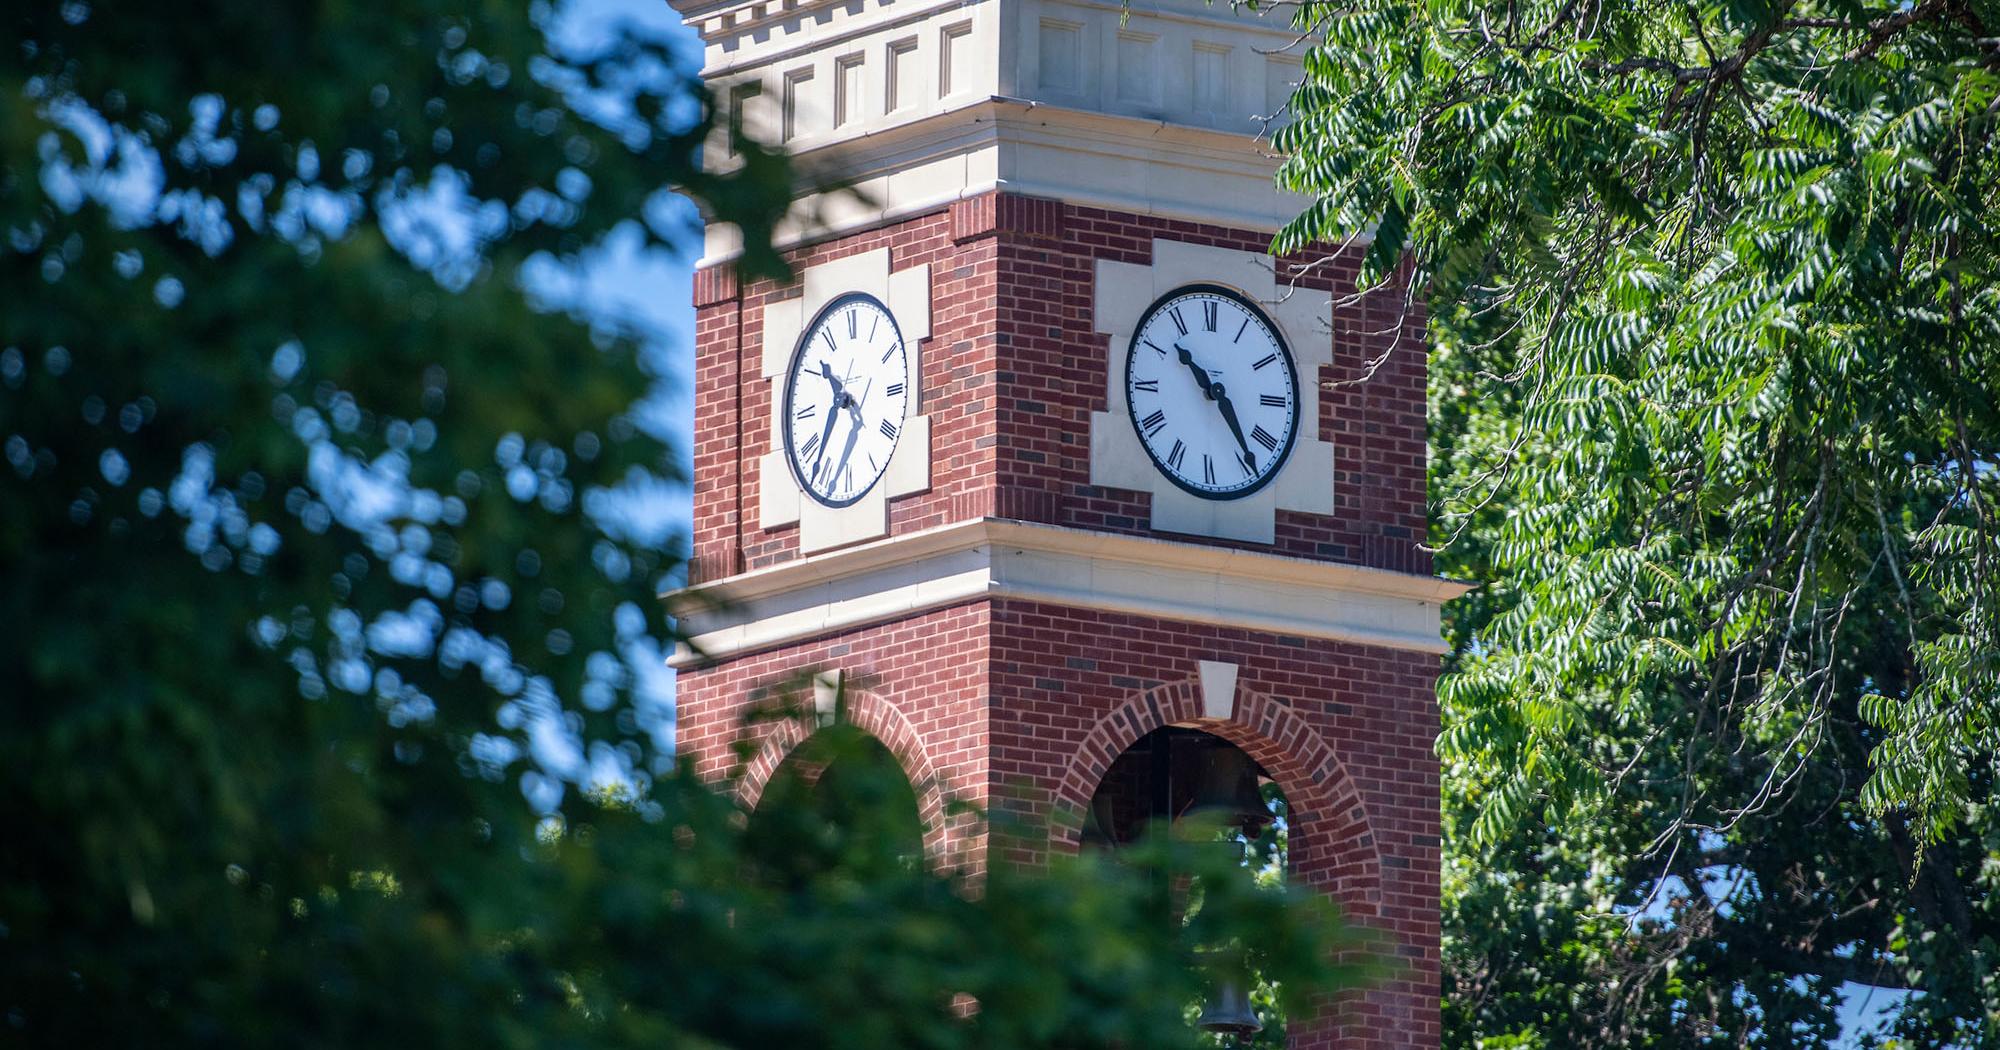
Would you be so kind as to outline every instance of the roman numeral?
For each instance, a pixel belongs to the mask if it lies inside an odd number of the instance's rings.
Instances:
[[[1239,342],[1247,328],[1250,319],[1246,317],[1243,322],[1232,342]]]
[[[1134,382],[1134,389],[1139,391],[1152,392],[1157,393],[1159,389],[1158,379],[1150,379],[1148,380],[1138,380]]]
[[[822,328],[821,333],[822,337],[826,344],[830,355],[838,355],[839,349],[832,336],[830,329]]]
[[[848,324],[850,340],[858,337],[858,311],[850,309],[846,314]]]
[[[1283,396],[1271,394],[1262,394],[1259,398],[1259,402],[1262,406],[1282,408],[1288,407],[1288,402]]]
[[[879,431],[886,437],[893,440],[898,436],[898,428],[890,420],[885,420],[880,424]]]
[[[902,345],[899,341],[892,344],[882,356],[881,361],[885,363],[889,361],[892,356],[901,351]]]
[[[816,414],[817,406],[812,404],[808,404],[799,408],[795,413],[795,418],[801,420],[809,419]]]
[[[905,384],[901,383],[894,383],[885,388],[885,392],[887,396],[894,397],[901,396],[905,390]]]
[[[1188,326],[1182,317],[1179,306],[1170,310],[1170,315],[1178,330],[1180,335],[1185,336],[1189,331]]]
[[[1204,453],[1203,461],[1204,479],[1206,484],[1212,485],[1216,482],[1212,457]]]
[[[820,437],[817,433],[808,436],[807,440],[804,444],[800,446],[800,454],[802,458],[810,458],[819,445]]]
[[[872,343],[879,328],[881,315],[878,313],[873,315],[872,319],[870,336],[868,341]]]
[[[1165,425],[1165,418],[1163,410],[1155,410],[1140,421],[1141,429],[1150,437]]]
[[[1181,468],[1185,455],[1186,449],[1184,443],[1177,438],[1167,458],[1167,462],[1170,467],[1177,470]]]
[[[1208,301],[1203,303],[1204,320],[1206,329],[1211,332],[1216,331],[1218,322],[1219,304],[1213,301]]]
[[[1277,360],[1278,356],[1275,352],[1264,357],[1253,363],[1253,370],[1261,370]]]
[[[1279,444],[1279,440],[1265,430],[1262,425],[1254,426],[1251,437],[1270,451],[1275,451]]]
[[[1166,350],[1149,340],[1142,340],[1144,345],[1152,349],[1157,353],[1164,357],[1166,354]]]

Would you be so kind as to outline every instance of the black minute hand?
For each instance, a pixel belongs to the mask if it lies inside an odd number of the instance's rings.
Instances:
[[[1210,390],[1210,395],[1216,402],[1219,409],[1243,453],[1243,459],[1248,471],[1254,474],[1256,469],[1255,456],[1248,445],[1232,404],[1226,396],[1222,384],[1213,384]]]
[[[818,446],[818,450],[813,469],[813,480],[817,484],[824,463],[831,432],[838,418],[839,411],[849,403],[850,399],[842,383],[832,373],[829,362],[821,361],[821,373],[831,386],[833,391],[833,401],[829,408],[826,421]]]
[[[1176,342],[1175,347],[1179,359],[1193,374],[1200,388],[1208,399],[1214,401],[1242,451],[1246,468],[1253,473],[1256,469],[1254,453],[1249,448],[1233,405],[1227,397],[1223,386],[1212,381],[1205,370],[1195,363],[1190,352],[1183,346]]]

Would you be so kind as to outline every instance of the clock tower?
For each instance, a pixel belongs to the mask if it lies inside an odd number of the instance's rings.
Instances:
[[[678,745],[684,759],[721,774],[758,688],[803,670],[852,677],[844,714],[902,761],[920,798],[927,850],[940,862],[976,870],[988,861],[979,825],[947,814],[949,798],[1046,820],[1046,851],[1072,850],[1115,823],[1099,792],[1167,732],[1240,749],[1289,802],[1289,876],[1340,899],[1350,920],[1383,932],[1393,968],[1388,979],[1290,1024],[1292,1047],[1435,1048],[1439,1039],[1439,776],[1434,752],[1440,605],[1464,588],[1432,576],[1426,554],[1425,319],[1406,282],[1357,289],[1354,252],[1271,258],[1271,234],[1308,202],[1277,192],[1262,135],[1301,71],[1285,22],[1194,0],[672,0],[705,43],[705,76],[728,124],[788,148],[805,180],[781,235],[798,279],[788,284],[736,280],[737,231],[711,224],[696,279],[694,578],[668,600],[690,642],[678,652]],[[767,724],[743,788],[751,805],[807,728]],[[735,163],[719,136],[706,162]]]

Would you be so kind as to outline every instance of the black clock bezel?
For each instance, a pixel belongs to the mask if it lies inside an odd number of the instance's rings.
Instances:
[[[1200,498],[1217,502],[1227,502],[1248,497],[1263,489],[1283,470],[1305,422],[1303,412],[1304,405],[1295,358],[1281,329],[1264,310],[1238,289],[1215,283],[1203,282],[1179,286],[1162,295],[1151,304],[1134,325],[1127,349],[1124,380],[1128,421],[1140,446],[1159,473],[1178,488]],[[1272,467],[1253,483],[1238,490],[1216,492],[1202,489],[1186,482],[1163,462],[1145,438],[1131,401],[1132,383],[1132,364],[1141,335],[1155,315],[1169,303],[1179,298],[1200,293],[1214,294],[1232,301],[1261,322],[1272,335],[1291,381],[1294,403],[1294,424],[1289,429],[1282,449],[1275,456]]]
[[[782,415],[782,432],[786,464],[799,491],[824,506],[837,509],[853,505],[867,495],[888,473],[888,462],[871,482],[846,500],[831,500],[817,493],[800,472],[793,444],[792,409],[800,362],[812,336],[833,313],[854,302],[865,302],[880,310],[889,320],[898,345],[903,346],[906,374],[909,370],[910,348],[902,335],[899,323],[891,309],[878,298],[866,292],[848,292],[829,300],[803,329],[788,362],[784,391],[778,407]],[[891,444],[890,462],[902,439],[900,431]],[[905,381],[914,391],[914,384],[907,375]],[[910,417],[906,401],[904,419]]]

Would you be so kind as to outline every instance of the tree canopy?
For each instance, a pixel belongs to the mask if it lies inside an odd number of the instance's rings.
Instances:
[[[1731,0],[1622,4],[1548,0],[1309,0],[1294,7],[1304,73],[1280,131],[1281,185],[1313,196],[1278,246],[1330,245],[1365,254],[1370,280],[1407,281],[1430,304],[1434,529],[1441,570],[1483,583],[1448,613],[1455,654],[1441,687],[1448,802],[1447,985],[1451,1040],[1460,1045],[1684,1045],[1710,1037],[1766,1046],[1827,1045],[1844,981],[1920,992],[1895,1011],[1903,1045],[2000,1045],[2000,824],[1993,813],[1993,755],[2000,750],[2000,306],[1993,218],[2000,203],[2000,9],[1980,0]]]
[[[653,598],[682,552],[619,509],[672,478],[674,460],[634,403],[655,383],[637,331],[563,310],[540,283],[616,233],[665,251],[697,233],[669,186],[745,231],[745,275],[779,273],[769,234],[792,189],[781,159],[743,142],[744,168],[718,178],[695,164],[711,115],[684,55],[630,27],[609,27],[587,52],[552,45],[548,5],[434,3],[103,5],[72,1],[10,8],[0,73],[0,573],[0,810],[15,839],[0,855],[0,1021],[13,1045],[881,1047],[1191,1045],[1182,1009],[1219,963],[1194,949],[1223,942],[1301,998],[1337,983],[1328,906],[1300,893],[1248,891],[1248,872],[1165,840],[1119,867],[1082,860],[1032,872],[996,866],[979,885],[911,861],[880,763],[843,765],[839,798],[761,811],[778,832],[746,829],[739,806],[672,760],[670,712],[641,685],[668,635]],[[1203,872],[1214,884],[1199,930],[1162,921],[1167,870]],[[818,747],[834,762],[860,744],[838,733]]]

